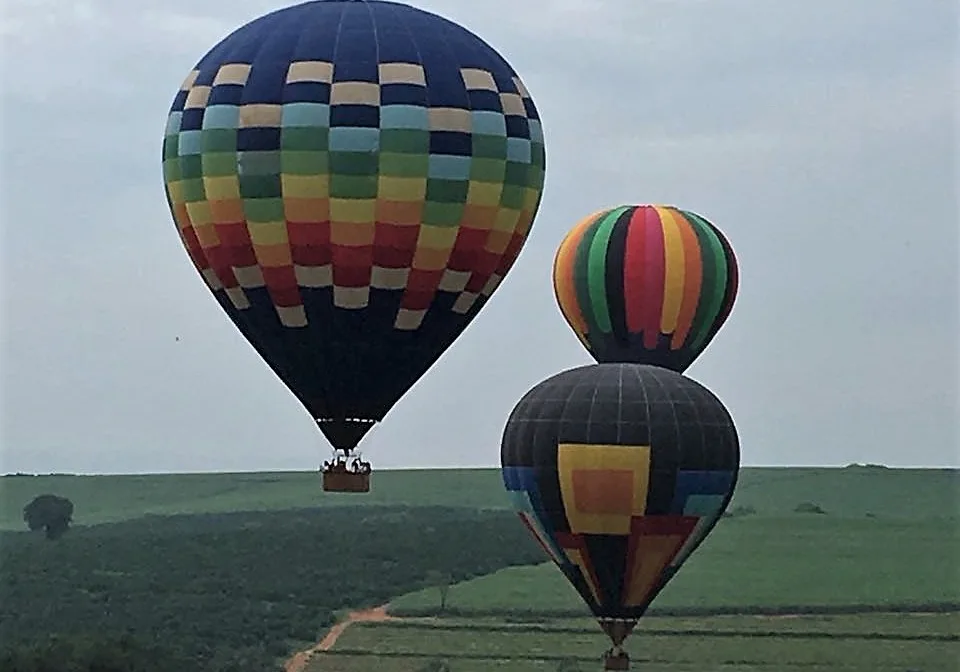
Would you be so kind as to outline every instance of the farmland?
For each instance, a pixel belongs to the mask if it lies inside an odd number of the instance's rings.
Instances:
[[[350,672],[375,668],[384,672],[419,672],[444,659],[452,672],[488,670],[593,670],[606,644],[576,596],[510,513],[496,470],[377,472],[370,496],[331,496],[320,491],[316,473],[286,473],[117,476],[17,476],[0,479],[0,565],[0,641],[21,651],[50,649],[49,635],[76,651],[96,641],[151,653],[148,669],[265,671],[317,639],[343,610],[390,602],[392,620],[350,626],[331,650],[313,657],[308,672]],[[745,469],[728,517],[665,590],[628,645],[641,670],[946,670],[957,659],[960,598],[960,521],[957,471],[854,467],[843,469]],[[75,528],[54,544],[23,531],[20,509],[31,497],[48,492],[68,497],[76,505]],[[445,611],[439,613],[439,585],[450,583]]]

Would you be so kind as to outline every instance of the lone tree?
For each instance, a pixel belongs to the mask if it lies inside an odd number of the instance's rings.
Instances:
[[[438,589],[440,599],[439,608],[440,613],[445,612],[448,604],[448,598],[451,586],[453,582],[451,577],[448,573],[432,570],[427,574],[427,583],[432,586]]]
[[[74,509],[73,503],[68,499],[50,494],[44,494],[38,496],[23,508],[23,518],[31,531],[35,531],[43,529],[48,540],[58,539],[69,529]]]

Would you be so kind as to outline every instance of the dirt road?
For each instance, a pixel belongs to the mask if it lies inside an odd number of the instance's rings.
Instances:
[[[309,649],[297,653],[284,664],[285,672],[304,672],[310,660],[315,653],[330,650],[348,627],[354,623],[361,622],[381,622],[393,619],[387,612],[388,603],[372,609],[350,612],[345,619],[333,625],[320,642]]]

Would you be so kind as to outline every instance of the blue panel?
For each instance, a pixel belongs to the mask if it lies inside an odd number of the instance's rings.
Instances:
[[[232,105],[236,106],[242,103],[244,86],[237,84],[218,84],[212,88],[210,95],[207,102],[207,106],[218,105]]]
[[[416,105],[426,107],[428,102],[426,89],[424,86],[415,84],[384,84],[380,86],[381,106],[396,105]]]
[[[237,133],[237,151],[268,151],[279,150],[281,147],[281,128],[276,128],[257,127],[239,129]]]
[[[373,152],[377,150],[379,142],[379,128],[334,127],[330,129],[329,140],[329,150],[336,151]]]
[[[734,474],[729,471],[680,471],[677,475],[670,512],[674,514],[682,515],[684,511],[688,497],[695,495],[725,495],[729,493],[733,482]]]
[[[232,105],[215,105],[208,106],[203,118],[203,129],[234,129],[238,128],[239,122],[239,107]]]
[[[381,123],[381,128],[388,129],[406,129],[429,130],[429,117],[427,108],[417,105],[387,105],[381,107],[380,113]]]
[[[443,154],[465,156],[472,156],[472,134],[454,131],[430,131],[430,139],[429,150],[431,154]]]
[[[346,104],[336,104],[331,106],[330,117],[330,126],[344,126],[378,128],[380,124],[380,112],[379,107],[368,105]]]
[[[331,84],[324,82],[293,82],[285,85],[282,96],[282,102],[286,104],[296,102],[329,104],[330,98]]]

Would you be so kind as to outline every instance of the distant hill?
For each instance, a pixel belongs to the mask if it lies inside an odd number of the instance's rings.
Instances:
[[[90,525],[154,515],[273,510],[322,506],[366,505],[455,506],[482,509],[501,509],[509,506],[497,469],[468,469],[460,470],[403,470],[375,472],[371,494],[357,495],[323,493],[317,472],[290,472],[98,476],[57,475],[0,477],[0,529],[23,530],[22,507],[38,494],[51,493],[70,498],[76,506],[75,525]],[[732,507],[759,517],[793,516],[799,504],[813,504],[832,516],[919,519],[960,517],[960,469],[895,469],[873,466],[853,466],[845,468],[743,468]]]

